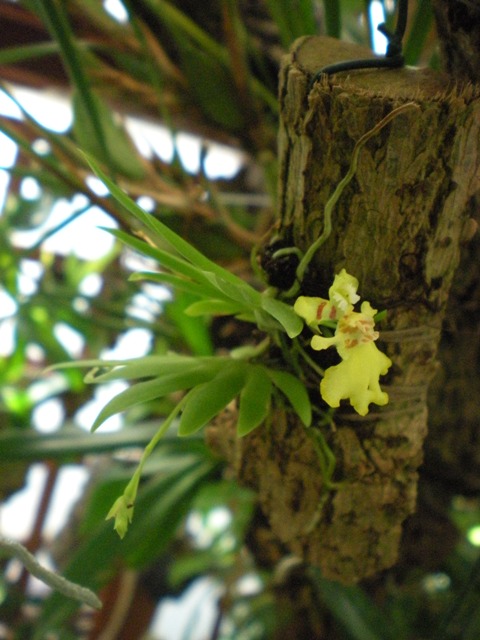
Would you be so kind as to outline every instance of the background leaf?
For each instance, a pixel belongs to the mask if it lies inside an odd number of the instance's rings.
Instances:
[[[92,155],[109,166],[112,170],[135,180],[142,180],[145,175],[145,170],[130,139],[121,124],[115,120],[115,115],[99,96],[92,92],[91,100],[95,107],[98,124],[102,130],[102,141],[98,137],[97,132],[92,120],[90,111],[82,95],[76,90],[73,94],[73,109],[74,113],[73,132],[76,141],[82,150]]]

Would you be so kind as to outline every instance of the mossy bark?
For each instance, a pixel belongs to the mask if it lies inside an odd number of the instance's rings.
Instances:
[[[334,276],[343,266],[360,280],[359,294],[377,309],[388,309],[387,319],[382,323],[379,345],[394,361],[384,386],[391,398],[387,407],[372,410],[363,419],[343,405],[335,415],[335,429],[323,433],[336,457],[335,487],[329,490],[322,481],[318,455],[307,431],[294,418],[279,411],[269,429],[258,430],[238,445],[234,464],[238,476],[259,491],[260,504],[278,538],[294,553],[322,568],[324,576],[352,583],[393,565],[396,560],[403,520],[415,509],[417,477],[427,425],[426,392],[437,366],[435,358],[449,289],[459,258],[459,247],[468,226],[467,205],[479,185],[480,99],[472,85],[455,86],[447,76],[428,70],[408,69],[355,71],[321,79],[310,87],[311,80],[319,68],[340,60],[372,56],[362,48],[327,38],[307,37],[296,42],[281,71],[280,94],[281,116],[279,140],[280,168],[280,233],[304,252],[322,231],[324,206],[350,165],[354,144],[392,110],[410,101],[418,106],[402,113],[366,144],[361,153],[356,174],[335,207],[332,234],[319,251],[303,285],[309,295],[325,296]]]

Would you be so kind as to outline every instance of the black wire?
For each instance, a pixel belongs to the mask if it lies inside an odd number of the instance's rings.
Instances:
[[[344,71],[374,68],[399,68],[403,66],[405,61],[402,50],[402,42],[406,27],[408,14],[408,0],[398,0],[398,13],[396,27],[393,33],[388,30],[385,23],[378,25],[377,30],[381,32],[387,38],[388,42],[386,53],[384,57],[353,60],[349,60],[329,65],[322,68],[314,75],[310,82],[310,89],[319,80],[322,75],[330,75]]]

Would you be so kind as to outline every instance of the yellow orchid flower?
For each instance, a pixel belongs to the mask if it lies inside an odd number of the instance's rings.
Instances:
[[[358,280],[343,270],[335,276],[334,282],[329,290],[329,299],[300,296],[294,306],[295,312],[302,317],[313,330],[317,330],[327,320],[336,322],[335,334],[330,337],[314,335],[311,341],[312,349],[321,350],[335,346],[343,362],[327,369],[320,385],[321,396],[330,407],[338,407],[342,399],[348,399],[356,411],[361,415],[366,415],[372,402],[382,406],[388,403],[388,394],[380,389],[379,376],[386,374],[392,363],[390,359],[377,348],[374,342],[380,335],[374,328],[374,317],[377,311],[373,309],[368,301],[364,301],[359,312],[353,310],[355,304],[360,298],[357,293]]]

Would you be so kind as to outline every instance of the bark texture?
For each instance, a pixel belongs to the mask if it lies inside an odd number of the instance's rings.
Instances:
[[[470,237],[465,235],[460,265],[455,277],[449,299],[442,338],[439,351],[440,368],[431,386],[429,394],[429,436],[426,443],[425,461],[426,483],[434,479],[443,495],[458,493],[477,494],[480,489],[480,480],[478,472],[480,461],[480,366],[480,280],[478,266],[478,257],[480,249],[480,235],[477,230],[480,219],[480,192],[469,203],[472,220]],[[480,86],[480,2],[470,0],[434,0],[433,2],[444,67],[454,79],[466,79]]]
[[[432,4],[435,14],[438,34],[440,42],[444,69],[450,73],[453,77],[466,79],[476,83],[480,83],[480,66],[478,62],[480,47],[480,3],[476,0],[433,0]]]
[[[411,100],[419,107],[403,113],[366,144],[361,154],[356,175],[335,207],[332,235],[318,253],[305,285],[308,294],[325,297],[334,276],[343,267],[359,279],[362,299],[369,300],[376,309],[388,308],[387,320],[381,326],[380,344],[394,363],[384,387],[390,394],[390,404],[361,418],[343,406],[335,415],[335,429],[323,432],[336,456],[335,488],[329,491],[323,484],[317,451],[309,434],[290,416],[279,412],[270,429],[258,430],[238,445],[233,461],[238,477],[258,490],[260,503],[277,537],[295,553],[322,568],[324,575],[350,584],[395,564],[403,522],[415,508],[417,477],[427,425],[426,392],[436,369],[436,353],[449,289],[459,258],[459,247],[467,227],[466,206],[479,185],[480,100],[471,85],[457,86],[447,76],[427,70],[373,70],[338,74],[309,86],[317,69],[340,60],[371,56],[365,49],[326,38],[311,37],[298,40],[282,67],[280,87],[281,120],[279,142],[280,164],[280,232],[303,251],[322,233],[324,205],[349,167],[355,142],[395,108]]]

